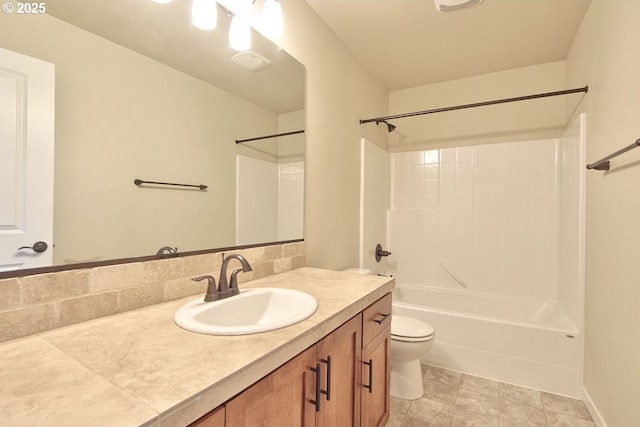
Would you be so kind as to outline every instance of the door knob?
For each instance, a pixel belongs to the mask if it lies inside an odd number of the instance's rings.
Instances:
[[[19,250],[26,249],[30,249],[34,251],[39,253],[44,252],[48,249],[48,245],[47,243],[42,241],[38,241],[32,246],[24,246],[17,249]]]

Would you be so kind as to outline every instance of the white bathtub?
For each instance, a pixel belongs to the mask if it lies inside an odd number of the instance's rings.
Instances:
[[[580,398],[582,391],[582,355],[583,338],[564,310],[561,305],[548,302],[473,293],[468,291],[455,291],[423,286],[397,285],[393,292],[393,314],[417,318],[430,323],[436,332],[434,348],[422,359],[425,363],[475,375],[574,397]]]

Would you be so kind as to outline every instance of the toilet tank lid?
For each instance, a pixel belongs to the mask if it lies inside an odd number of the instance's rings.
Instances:
[[[429,324],[423,321],[417,319],[404,316],[393,315],[391,325],[391,335],[414,338],[424,337],[428,337],[434,334],[434,328]]]

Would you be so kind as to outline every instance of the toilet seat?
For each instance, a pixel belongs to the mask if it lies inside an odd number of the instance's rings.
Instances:
[[[429,324],[420,320],[408,317],[395,315],[392,317],[391,328],[391,339],[396,341],[411,342],[422,342],[432,340],[434,337],[435,332],[433,327]]]

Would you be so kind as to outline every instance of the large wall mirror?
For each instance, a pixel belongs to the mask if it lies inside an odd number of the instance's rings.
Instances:
[[[217,29],[205,32],[191,25],[191,0],[175,0],[165,5],[148,0],[46,0],[46,14],[0,13],[0,48],[55,64],[55,139],[52,265],[71,268],[88,263],[152,256],[162,247],[177,247],[179,253],[211,249],[302,239],[304,162],[304,129],[305,67],[253,29],[251,50],[232,61],[237,52],[228,47],[229,15],[219,5]],[[207,189],[153,184],[134,185],[134,180],[202,185]],[[242,140],[285,133],[290,135],[237,143]],[[5,270],[0,276],[20,275],[19,270]]]

